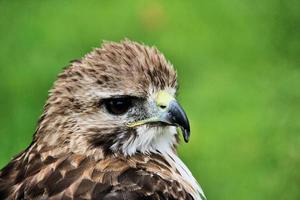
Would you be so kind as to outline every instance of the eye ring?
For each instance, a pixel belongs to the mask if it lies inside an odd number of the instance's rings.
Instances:
[[[110,114],[115,115],[122,115],[124,114],[132,107],[133,103],[131,98],[129,97],[120,97],[116,98],[113,98],[107,99],[104,101],[104,105],[106,109]]]

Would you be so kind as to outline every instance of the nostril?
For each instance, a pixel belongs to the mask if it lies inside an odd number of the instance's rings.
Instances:
[[[162,109],[164,109],[168,106],[162,105],[160,105],[161,110]]]

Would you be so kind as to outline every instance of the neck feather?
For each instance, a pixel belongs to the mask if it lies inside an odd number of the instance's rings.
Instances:
[[[137,129],[137,134],[131,137],[124,142],[120,143],[119,140],[110,148],[114,151],[119,151],[126,156],[130,156],[136,153],[148,154],[160,152],[161,153],[173,151],[174,153],[176,150],[176,146],[178,141],[176,127],[150,127],[142,126]]]

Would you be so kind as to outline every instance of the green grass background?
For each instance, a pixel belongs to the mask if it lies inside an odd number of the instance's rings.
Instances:
[[[8,1],[0,0],[0,167],[4,166],[13,156],[29,144],[49,89],[57,75],[70,60],[81,57],[104,40],[118,41],[126,37],[130,39],[157,46],[178,69],[180,85],[179,98],[187,113],[191,122],[192,132],[190,143],[180,145],[180,154],[202,186],[208,198],[212,200],[254,200],[279,199],[296,200],[300,199],[300,37],[300,0],[226,0],[204,1],[193,0],[187,1],[172,0],[162,1],[98,1],[57,0],[49,1]]]

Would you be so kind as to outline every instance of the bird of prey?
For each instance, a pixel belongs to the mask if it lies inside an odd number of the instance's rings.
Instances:
[[[0,199],[72,200],[86,199],[101,200],[200,200],[205,199],[202,190],[190,171],[177,155],[176,148],[179,141],[179,133],[182,132],[185,141],[189,141],[190,129],[188,119],[183,109],[176,100],[177,78],[176,72],[171,64],[155,47],[150,47],[127,39],[118,43],[114,42],[104,42],[100,48],[96,48],[79,60],[72,61],[58,77],[50,91],[31,144],[0,171]]]

